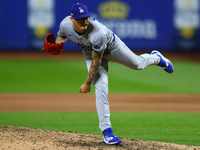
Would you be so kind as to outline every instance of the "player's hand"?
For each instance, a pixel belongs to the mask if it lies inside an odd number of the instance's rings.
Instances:
[[[86,84],[85,82],[80,88],[79,91],[81,93],[86,93],[90,92],[91,88],[91,86]]]

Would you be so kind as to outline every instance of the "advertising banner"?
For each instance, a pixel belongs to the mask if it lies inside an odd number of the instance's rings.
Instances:
[[[198,0],[121,0],[100,0],[93,2],[90,0],[78,1],[86,5],[87,5],[92,18],[94,18],[105,25],[121,38],[121,39],[131,50],[138,51],[149,51],[156,49],[163,51],[167,51],[182,50],[187,51],[196,50],[200,50],[200,1]],[[4,1],[0,1],[0,17],[1,21],[0,26],[0,50],[39,50],[42,48],[44,39],[47,34],[51,32],[56,36],[59,29],[60,22],[67,16],[71,14],[71,8],[77,2],[66,0],[22,0],[18,1],[14,0],[8,0]],[[68,40],[64,47],[65,50],[80,51],[80,48],[72,42]]]
[[[199,0],[176,0],[174,1],[175,11],[174,17],[175,33],[175,48],[178,49],[187,51],[190,50],[197,50],[198,48],[198,38],[200,38],[199,31],[200,11]]]
[[[52,32],[52,28],[54,27],[55,21],[55,16],[54,7],[55,5],[54,0],[28,0],[28,13],[27,18],[28,22],[29,34],[29,45],[31,49],[41,49],[41,48],[43,45],[44,39],[47,34],[47,33]]]

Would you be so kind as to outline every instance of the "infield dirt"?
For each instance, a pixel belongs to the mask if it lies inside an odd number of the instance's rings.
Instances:
[[[200,146],[191,146],[166,143],[147,141],[131,139],[122,138],[123,143],[116,145],[107,145],[101,142],[103,136],[97,135],[93,135],[76,133],[68,132],[56,131],[36,129],[20,127],[6,126],[0,126],[0,142],[1,140],[0,148],[3,150],[11,149],[24,150],[80,150],[78,149],[85,150],[119,150],[117,149],[124,150],[150,150],[148,149],[155,150],[195,150],[200,149]]]

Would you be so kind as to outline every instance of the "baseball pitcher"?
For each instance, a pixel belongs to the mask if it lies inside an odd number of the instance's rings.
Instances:
[[[55,41],[54,36],[51,32],[46,36],[43,49],[48,52],[54,55],[59,55],[63,48],[63,44],[69,39],[80,47],[82,48],[84,56],[88,71],[88,75],[85,81],[81,86],[79,90],[80,93],[86,93],[90,92],[92,82],[95,87],[96,101],[96,105],[99,121],[99,127],[102,132],[103,136],[103,142],[107,144],[117,144],[122,142],[122,140],[114,135],[113,132],[110,120],[110,113],[108,95],[108,62],[110,61],[122,64],[134,70],[141,70],[148,66],[153,65],[157,65],[161,67],[168,73],[172,73],[174,69],[172,63],[166,58],[158,51],[154,50],[151,54],[143,54],[139,56],[134,53],[127,47],[125,43],[121,41],[119,37],[105,26],[93,18],[90,18],[91,16],[86,5],[77,3],[72,7],[71,11],[71,15],[66,17],[61,21],[59,29],[56,40]]]

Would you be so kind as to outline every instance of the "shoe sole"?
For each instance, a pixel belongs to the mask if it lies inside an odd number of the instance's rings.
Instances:
[[[116,145],[122,142],[123,141],[113,142],[110,143],[103,140],[103,143],[111,145]]]

